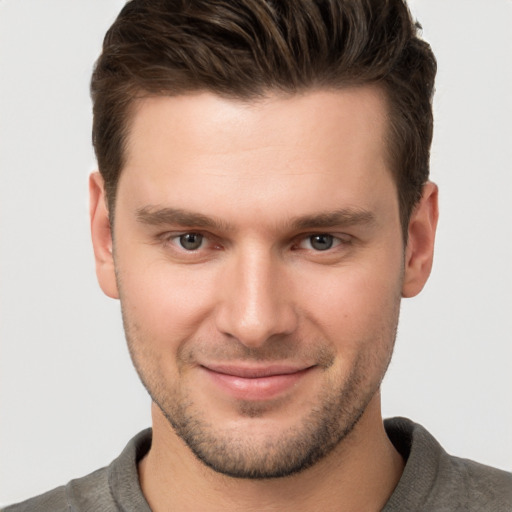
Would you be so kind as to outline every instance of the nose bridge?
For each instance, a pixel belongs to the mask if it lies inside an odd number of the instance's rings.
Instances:
[[[217,327],[224,333],[234,337],[244,345],[254,347],[260,346],[273,336],[290,334],[296,327],[296,317],[289,291],[282,261],[277,255],[273,254],[271,249],[266,250],[252,245],[239,250],[232,256],[223,276],[223,292],[217,316]]]

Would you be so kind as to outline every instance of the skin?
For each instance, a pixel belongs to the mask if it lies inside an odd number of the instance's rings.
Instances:
[[[403,461],[385,435],[382,423],[379,388],[393,351],[401,296],[414,296],[421,290],[430,273],[437,216],[437,187],[427,182],[421,201],[410,219],[408,245],[403,247],[396,189],[388,164],[385,145],[386,101],[378,88],[363,87],[338,91],[315,91],[293,96],[270,94],[266,99],[248,103],[223,99],[207,92],[188,96],[146,98],[137,104],[130,129],[125,166],[118,185],[114,232],[110,232],[102,178],[94,173],[90,181],[92,234],[99,282],[106,295],[121,299],[124,323],[132,359],[153,400],[153,445],[139,466],[140,484],[152,510],[381,510],[403,472]],[[202,235],[202,243],[189,251],[181,245],[185,233]],[[333,247],[318,251],[315,235],[332,237]]]

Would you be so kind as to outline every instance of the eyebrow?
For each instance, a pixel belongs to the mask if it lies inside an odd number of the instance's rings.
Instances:
[[[164,225],[173,225],[186,226],[192,228],[198,228],[228,231],[233,230],[234,226],[224,221],[195,212],[181,209],[169,208],[160,208],[153,206],[147,206],[137,209],[136,214],[137,220],[142,223],[155,226]]]
[[[223,220],[196,212],[168,207],[163,208],[149,205],[136,210],[136,216],[138,221],[144,224],[156,226],[163,225],[174,225],[185,226],[190,228],[209,229],[220,231],[235,231],[235,226]],[[375,215],[370,211],[358,208],[343,208],[338,210],[315,213],[315,214],[293,217],[286,223],[291,229],[298,230],[351,226],[358,225],[370,225],[375,223]]]
[[[299,230],[303,229],[326,228],[374,224],[376,219],[373,213],[367,210],[358,208],[343,208],[334,211],[322,212],[316,214],[297,217],[292,219],[291,223],[292,227]]]

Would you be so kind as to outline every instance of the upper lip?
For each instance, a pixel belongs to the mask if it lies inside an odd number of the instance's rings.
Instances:
[[[272,376],[292,374],[305,370],[311,367],[311,366],[284,364],[255,365],[239,364],[205,364],[200,366],[202,366],[208,370],[218,373],[243,378],[260,378]]]

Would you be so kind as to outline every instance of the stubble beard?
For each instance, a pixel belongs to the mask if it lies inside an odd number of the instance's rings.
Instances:
[[[272,479],[290,476],[310,467],[330,453],[353,430],[379,386],[376,386],[363,395],[358,396],[358,378],[354,375],[341,390],[331,390],[298,424],[283,431],[277,436],[268,437],[257,442],[244,432],[225,431],[206,421],[194,403],[186,398],[174,403],[156,396],[151,396],[177,434],[187,445],[198,459],[215,471],[231,477],[245,479]],[[238,406],[239,416],[257,419],[264,417],[269,409],[264,405],[241,401]]]
[[[150,351],[148,342],[135,325],[130,324],[123,310],[123,319],[130,355],[141,380],[151,397],[178,436],[182,439],[197,458],[214,471],[234,478],[251,479],[271,479],[290,476],[308,468],[329,454],[351,433],[379,388],[391,358],[394,342],[394,334],[386,340],[375,340],[381,351],[366,351],[360,355],[343,382],[324,390],[316,405],[294,426],[255,442],[249,434],[212,424],[204,416],[201,410],[186,391],[165,388],[165,374],[158,371],[158,357]],[[240,400],[237,413],[242,417],[259,419],[264,417],[271,405]],[[368,379],[368,368],[373,368],[375,372],[374,379]],[[264,358],[270,360],[270,348]],[[281,355],[278,350],[274,361]],[[396,322],[392,331],[396,335]]]

